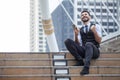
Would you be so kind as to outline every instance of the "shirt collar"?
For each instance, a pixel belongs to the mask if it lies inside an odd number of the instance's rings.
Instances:
[[[90,26],[90,21],[87,25],[88,25],[89,28]],[[85,27],[86,25],[82,25]]]

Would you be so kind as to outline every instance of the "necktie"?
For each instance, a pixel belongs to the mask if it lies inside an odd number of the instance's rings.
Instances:
[[[88,31],[88,25],[85,25],[85,33],[89,32]]]

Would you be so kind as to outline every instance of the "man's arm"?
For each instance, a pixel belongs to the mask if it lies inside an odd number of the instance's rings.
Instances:
[[[101,43],[102,37],[98,34],[101,33],[101,30],[99,29],[98,32],[97,31],[95,25],[92,26],[91,29],[93,32],[95,37],[95,40],[100,44]],[[98,33],[98,32],[100,32]]]
[[[78,38],[79,30],[74,24],[73,26],[74,32],[75,38],[74,38],[76,43],[80,44],[80,42]]]
[[[80,42],[78,38],[78,35],[75,34],[75,42],[79,44],[80,44]]]

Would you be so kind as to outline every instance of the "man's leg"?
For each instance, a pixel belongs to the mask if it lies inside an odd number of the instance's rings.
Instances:
[[[92,58],[97,58],[99,53],[98,54],[98,49],[97,48],[93,43],[89,42],[88,41],[85,45],[85,51],[86,49],[85,54],[85,62],[84,67],[80,74],[82,75],[87,74],[89,74],[89,70],[90,62]]]
[[[80,44],[75,43],[73,40],[69,39],[68,39],[65,41],[65,45],[66,47],[69,51],[75,58],[78,62],[75,66],[80,66],[84,65],[83,61],[84,53],[85,50],[80,46],[78,45]]]

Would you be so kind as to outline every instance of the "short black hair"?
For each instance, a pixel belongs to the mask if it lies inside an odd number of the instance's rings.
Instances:
[[[81,13],[81,14],[85,12],[86,12],[90,15],[88,16],[91,16],[89,11],[85,10],[84,9]]]

